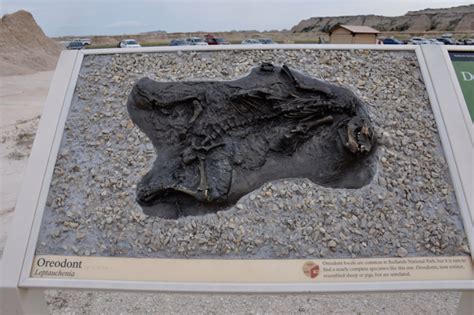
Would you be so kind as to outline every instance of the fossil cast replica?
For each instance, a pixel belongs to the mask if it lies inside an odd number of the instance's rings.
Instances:
[[[365,105],[349,90],[304,75],[284,65],[280,67],[265,63],[253,69],[248,76],[232,81],[157,82],[145,77],[136,83],[129,97],[127,105],[131,119],[150,139],[156,150],[156,159],[151,170],[144,176],[138,185],[136,198],[145,214],[168,218],[217,212],[235,204],[241,197],[269,181],[286,178],[307,178],[322,186],[336,188],[360,188],[370,182],[376,170],[375,157],[375,137]]]

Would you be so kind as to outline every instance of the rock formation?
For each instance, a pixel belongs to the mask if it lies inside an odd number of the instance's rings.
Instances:
[[[417,11],[412,11],[402,16],[392,17],[373,15],[340,16],[336,17],[314,17],[301,21],[290,30],[294,33],[303,32],[326,32],[332,27],[337,24],[363,25],[373,27],[381,31],[390,31],[401,32],[405,31],[412,32],[441,31],[449,31],[470,32],[474,32],[474,5],[456,7],[443,9],[428,9]]]
[[[24,10],[20,10],[12,14],[7,14],[2,17],[0,23],[0,75],[15,75],[32,73],[39,71],[53,70],[56,66],[57,60],[61,50],[60,45],[45,35],[30,13]]]

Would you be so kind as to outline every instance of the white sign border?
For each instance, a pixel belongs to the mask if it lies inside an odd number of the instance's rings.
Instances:
[[[437,124],[444,151],[462,218],[463,224],[471,251],[471,257],[474,257],[474,205],[473,166],[474,146],[473,125],[451,60],[449,56],[449,51],[474,51],[474,46],[454,46],[422,45],[421,49],[424,59],[424,70],[429,78],[429,85],[426,86],[429,93],[430,100]]]
[[[258,292],[262,293],[289,292],[342,292],[357,291],[362,292],[381,291],[430,290],[473,290],[474,280],[440,281],[417,281],[358,283],[336,283],[295,284],[274,283],[270,284],[260,283],[188,283],[162,282],[112,281],[54,279],[46,279],[30,278],[30,272],[40,228],[46,199],[67,115],[84,55],[101,54],[194,51],[239,50],[263,50],[272,49],[285,50],[289,49],[372,50],[415,51],[432,105],[434,97],[432,85],[420,47],[411,45],[397,46],[363,45],[254,45],[250,47],[237,45],[211,47],[152,47],[137,49],[105,49],[63,52],[53,79],[32,151],[23,186],[18,199],[14,220],[11,226],[3,261],[3,281],[10,285],[14,280],[22,288],[70,288],[124,290],[188,292]],[[439,113],[433,109],[439,129],[444,129],[443,120]],[[443,147],[449,146],[444,138]]]

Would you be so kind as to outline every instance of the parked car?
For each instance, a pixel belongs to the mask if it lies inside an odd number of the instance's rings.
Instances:
[[[142,46],[134,39],[124,39],[126,40],[122,40],[118,45],[119,48],[139,48]]]
[[[224,38],[220,37],[216,37],[211,34],[207,34],[205,37],[205,41],[209,44],[207,45],[229,45],[230,43],[225,41]]]
[[[171,40],[169,45],[172,46],[182,46],[189,45],[189,43],[184,39],[175,39]]]
[[[204,41],[204,39],[203,38],[195,37],[190,37],[192,38],[187,38],[186,41],[187,41],[189,45],[196,45],[201,46],[208,45],[208,43]]]
[[[84,46],[92,44],[91,43],[91,39],[89,38],[76,38],[72,40],[75,42],[82,42]]]
[[[262,44],[277,44],[270,38],[262,38],[260,39],[257,40]]]
[[[453,39],[446,37],[440,37],[442,38],[437,38],[438,41],[446,45],[455,45],[456,43]]]
[[[444,45],[444,43],[436,39],[428,39],[428,40],[430,44],[439,45]]]
[[[474,39],[465,39],[462,41],[464,45],[474,45]]]
[[[401,45],[405,44],[401,41],[393,38],[386,38],[382,40],[383,44],[388,45]]]
[[[85,45],[80,41],[71,41],[66,47],[67,49],[74,50],[79,50],[85,48]]]
[[[455,45],[474,45],[474,39],[458,39],[456,40],[455,41]]]
[[[427,39],[420,37],[414,37],[412,38],[411,38],[409,42],[410,44],[419,45],[426,44],[430,44],[430,40],[429,42]]]
[[[261,42],[259,40],[255,39],[248,39],[244,40],[240,43],[246,45],[261,44]]]
[[[85,45],[91,45],[91,39],[89,38],[81,38],[80,41]]]

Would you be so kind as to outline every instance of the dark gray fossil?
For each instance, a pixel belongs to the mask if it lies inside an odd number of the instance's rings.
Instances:
[[[369,116],[363,102],[347,89],[306,76],[284,65],[280,67],[265,63],[253,69],[248,76],[233,81],[157,82],[145,77],[138,81],[129,96],[127,106],[131,119],[150,139],[156,150],[156,159],[151,170],[144,176],[138,185],[136,199],[146,214],[167,218],[201,214],[222,210],[236,203],[241,197],[271,180],[287,178],[307,178],[322,186],[337,188],[359,188],[369,183],[375,172],[375,139]]]

